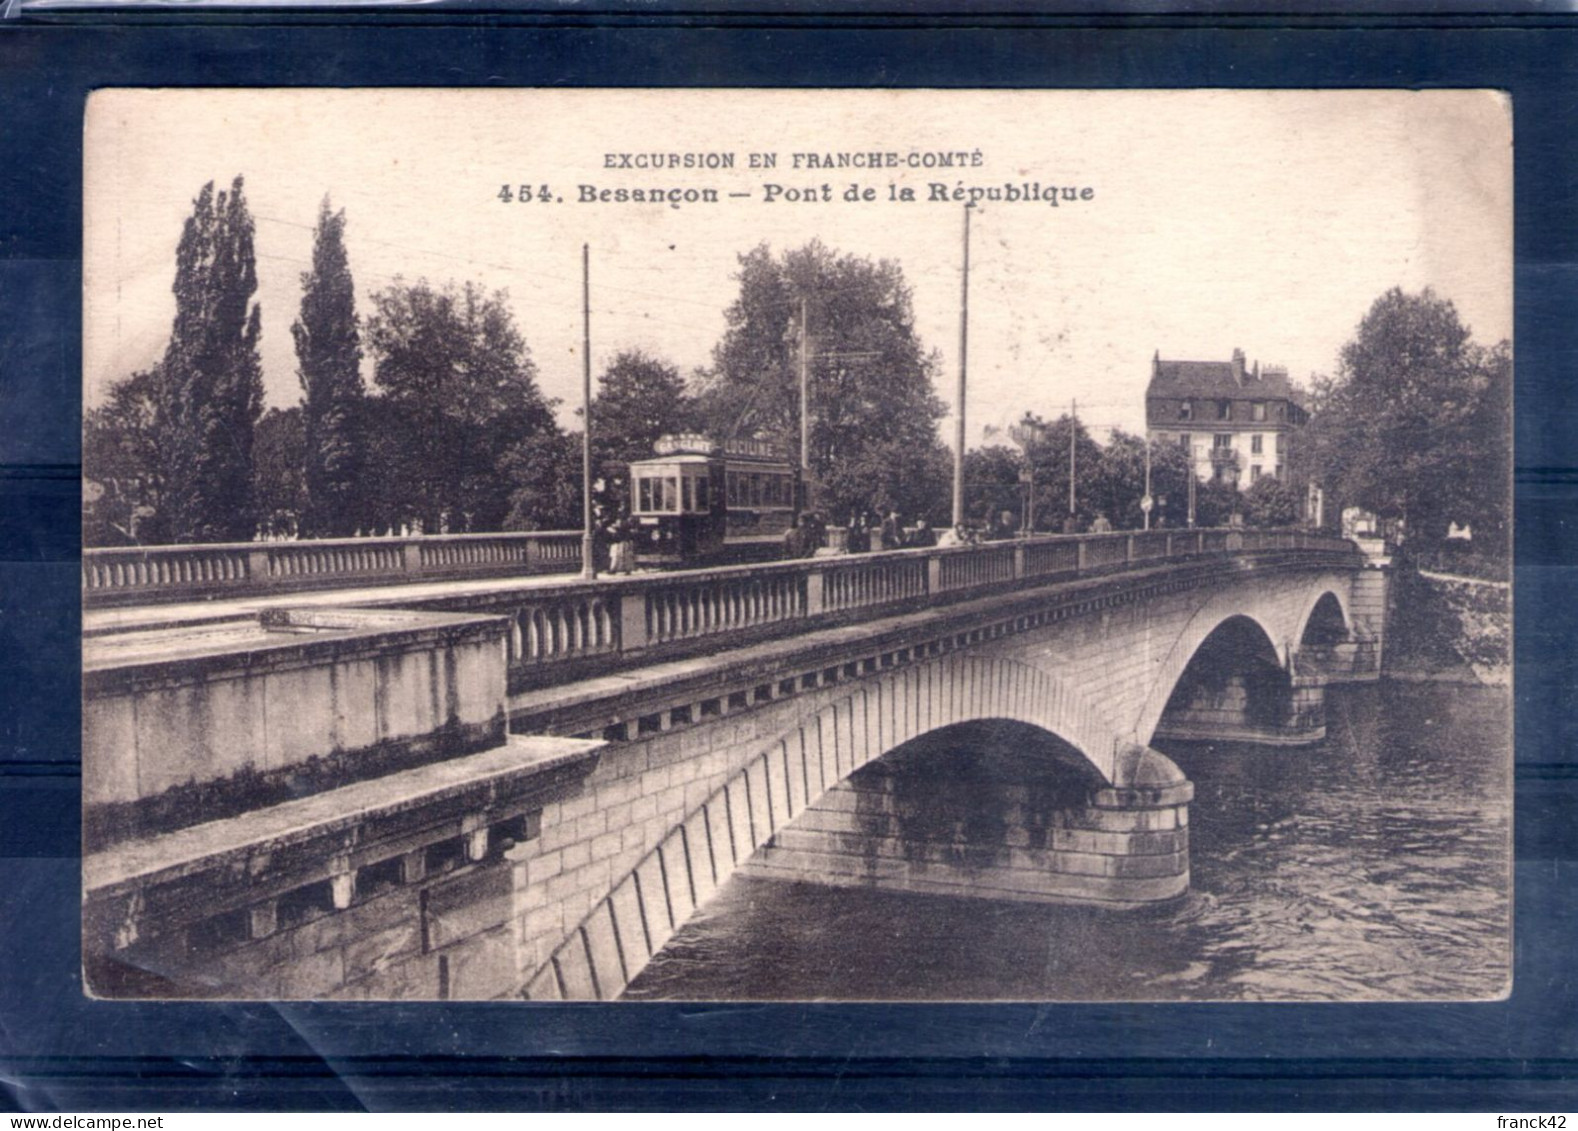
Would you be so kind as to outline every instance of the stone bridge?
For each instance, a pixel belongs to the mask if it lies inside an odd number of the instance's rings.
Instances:
[[[87,939],[96,940],[102,993],[151,993],[195,985],[228,996],[614,998],[736,869],[790,867],[792,830],[831,821],[850,775],[919,737],[966,724],[1011,723],[1043,735],[1078,797],[1030,815],[992,894],[1130,908],[1176,898],[1188,891],[1188,780],[1149,744],[1157,733],[1296,744],[1323,736],[1323,686],[1378,672],[1387,581],[1346,543],[1295,532],[1192,531],[1035,540],[736,569],[356,602],[360,611],[272,612],[273,621],[327,653],[271,674],[251,644],[242,680],[287,680],[300,717],[327,720],[316,739],[292,721],[289,742],[273,739],[272,685],[218,699],[213,672],[198,673],[205,691],[171,689],[172,674],[110,634],[101,678],[89,662],[88,784],[131,743],[138,765],[89,790],[86,826],[103,844],[85,863]],[[948,882],[945,868],[913,855],[850,867],[820,856],[828,881],[919,889]],[[217,767],[211,753],[242,729],[257,735],[258,751]],[[155,767],[174,747],[204,759],[206,782],[183,777],[184,764]],[[195,824],[175,812],[219,805],[231,819]],[[411,697],[429,707],[397,722],[389,706]],[[186,809],[160,802],[174,788]]]

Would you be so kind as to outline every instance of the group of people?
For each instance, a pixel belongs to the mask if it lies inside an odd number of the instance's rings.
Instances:
[[[913,526],[906,526],[898,512],[891,511],[883,518],[874,512],[852,515],[848,528],[847,549],[852,553],[913,548],[931,547],[937,544],[936,533],[922,515]]]

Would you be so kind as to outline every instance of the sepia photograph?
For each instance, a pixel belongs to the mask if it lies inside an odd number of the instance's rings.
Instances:
[[[84,122],[82,539],[82,972],[88,994],[107,999],[451,1001],[1316,1002],[1500,1001],[1512,991],[1512,107],[1494,90],[1191,90],[99,89]]]

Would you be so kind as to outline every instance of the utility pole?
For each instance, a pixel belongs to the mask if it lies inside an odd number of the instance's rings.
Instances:
[[[1188,466],[1187,524],[1188,528],[1194,528],[1196,520],[1196,491],[1197,481],[1192,450],[1189,455]]]
[[[808,492],[810,467],[809,454],[809,376],[807,322],[807,303],[803,294],[799,301],[799,378],[800,400],[800,463],[803,482]]]
[[[1069,456],[1069,517],[1072,526],[1076,513],[1076,491],[1075,484],[1076,462],[1077,408],[1077,398],[1071,401],[1071,418]]]
[[[1145,439],[1145,482],[1144,493],[1141,505],[1143,516],[1143,529],[1149,531],[1151,512],[1154,502],[1152,495],[1152,462],[1151,439],[1147,431]]]
[[[963,266],[961,288],[960,351],[956,404],[957,419],[953,475],[952,524],[956,529],[964,523],[964,465],[966,434],[966,378],[967,356],[970,211],[972,205],[966,204],[964,210],[963,237]]]
[[[582,578],[591,579],[595,577],[592,490],[592,461],[591,432],[592,426],[591,391],[589,275],[589,244],[583,244],[583,462],[582,475],[583,497]]]

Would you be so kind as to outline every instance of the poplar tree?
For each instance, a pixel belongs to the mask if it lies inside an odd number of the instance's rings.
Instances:
[[[244,197],[242,177],[236,177],[229,191],[216,193],[211,181],[199,193],[179,241],[174,286],[176,313],[159,376],[155,410],[164,466],[163,516],[168,536],[174,542],[250,540],[257,528],[253,495],[253,433],[262,411],[263,391],[259,351],[260,309],[253,299],[257,284],[254,250],[254,225]]]
[[[299,531],[306,537],[350,536],[361,525],[358,492],[365,461],[362,408],[364,393],[360,364],[362,355],[354,289],[344,243],[345,211],[331,212],[327,196],[321,204],[314,239],[312,269],[301,274],[303,292],[299,316],[292,328],[304,396],[302,420],[304,435],[304,507]]]

